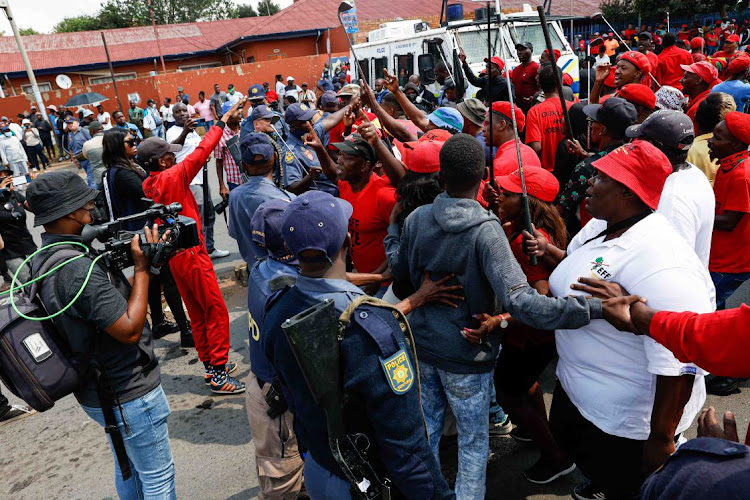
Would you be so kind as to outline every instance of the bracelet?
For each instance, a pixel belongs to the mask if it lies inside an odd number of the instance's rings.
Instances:
[[[153,267],[155,266],[150,266],[149,272],[154,275],[159,275],[160,273],[160,269]]]

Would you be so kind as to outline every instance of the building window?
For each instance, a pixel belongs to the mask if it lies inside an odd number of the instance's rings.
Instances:
[[[178,66],[181,71],[188,71],[204,69],[212,68],[221,66],[221,62],[209,62],[207,63],[203,63],[191,65]]]
[[[91,85],[100,84],[111,83],[112,81],[111,76],[103,76],[99,77],[89,77],[89,82]],[[132,80],[136,78],[136,72],[130,73],[115,74],[116,81],[128,80]]]
[[[38,87],[40,92],[50,92],[53,90],[51,84],[47,82],[38,82]],[[33,93],[31,84],[21,85],[22,92],[27,94],[31,94]]]

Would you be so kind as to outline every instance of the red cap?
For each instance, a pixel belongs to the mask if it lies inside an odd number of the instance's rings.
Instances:
[[[610,68],[610,72],[609,76],[605,79],[604,84],[606,86],[611,88],[615,88],[615,72],[616,68],[615,66],[611,66]]]
[[[557,49],[553,49],[553,53],[555,58],[555,63],[561,56],[561,51]],[[544,52],[545,53],[549,56],[549,52],[548,49],[545,49]]]
[[[631,83],[620,87],[615,94],[616,97],[620,97],[635,105],[639,105],[647,109],[651,110],[655,109],[656,99],[655,93],[646,85],[635,83]]]
[[[432,140],[444,142],[451,138],[453,135],[452,133],[446,130],[442,129],[434,129],[429,131],[422,135],[419,139],[421,141],[427,141]]]
[[[529,166],[525,165],[523,170],[526,187],[528,195],[546,202],[553,202],[559,191],[559,182],[551,172],[538,166]],[[513,193],[522,193],[521,184],[520,170],[516,170],[511,174],[504,176],[500,176],[495,179],[498,186],[503,189]]]
[[[690,47],[691,49],[695,49],[700,48],[704,46],[704,39],[701,37],[694,37],[690,42]]]
[[[699,62],[688,65],[680,65],[683,71],[693,73],[699,76],[704,82],[711,84],[717,79],[719,74],[717,68],[712,64],[706,61]]]
[[[750,57],[736,57],[731,60],[728,66],[728,70],[730,74],[740,74],[746,72],[750,64]]]
[[[750,115],[736,111],[726,114],[725,121],[728,129],[731,135],[744,144],[750,144]]]
[[[649,61],[647,56],[637,51],[627,51],[620,56],[618,60],[623,60],[628,62],[632,64],[637,68],[645,75],[651,72],[651,65]]]
[[[525,117],[522,111],[518,106],[514,106],[512,111],[511,110],[511,104],[506,101],[494,101],[491,108],[493,113],[496,113],[501,115],[509,121],[512,121],[511,113],[514,112],[519,132],[523,130],[525,126]]]
[[[504,70],[505,65],[504,61],[499,57],[495,56],[490,59],[490,63],[498,66],[500,71]],[[485,61],[486,63],[486,58]]]
[[[739,35],[735,34],[732,34],[725,38],[727,42],[739,43],[740,39]]]
[[[680,27],[683,28],[688,28],[688,25],[686,24],[684,24]]]
[[[564,73],[562,77],[562,81],[563,85],[570,86],[572,86],[573,82],[573,79],[571,75],[567,73]]]
[[[643,140],[636,139],[632,142],[619,147],[607,155],[592,163],[592,166],[629,188],[642,201],[653,210],[657,209],[662,191],[667,178],[673,171],[671,164],[665,154],[652,144]]]
[[[432,173],[439,172],[440,168],[440,151],[444,143],[443,141],[428,140],[426,141],[417,141],[405,143],[401,149],[402,155],[402,159],[408,170],[418,173]]]

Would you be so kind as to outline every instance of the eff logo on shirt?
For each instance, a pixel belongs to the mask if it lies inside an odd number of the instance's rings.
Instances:
[[[591,269],[593,277],[605,280],[611,278],[612,276],[605,268],[609,267],[609,265],[604,263],[603,257],[599,257],[590,263],[594,266]]]

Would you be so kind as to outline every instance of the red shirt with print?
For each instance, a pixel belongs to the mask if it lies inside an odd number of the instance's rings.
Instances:
[[[715,229],[713,232],[709,265],[710,272],[735,273],[741,273],[750,272],[750,260],[745,257],[744,252],[750,245],[750,184],[750,161],[746,151],[730,157],[723,159],[716,175],[714,186],[716,202],[716,215],[722,215],[727,211],[740,212],[744,214],[736,226],[732,231],[724,231]]]
[[[354,194],[348,182],[339,180],[338,185],[341,199],[348,201],[353,207],[353,213],[349,220],[349,230],[352,240],[351,256],[355,269],[361,273],[369,273],[378,268],[386,259],[383,241],[387,234],[387,230],[391,213],[396,203],[396,197],[395,190],[387,179],[372,174],[370,181],[364,189]]]
[[[345,125],[343,121],[342,121],[329,131],[329,149],[336,150],[332,143],[339,142],[343,142],[344,139]],[[363,123],[363,119],[358,119],[352,124],[351,133],[355,133],[358,127]],[[362,110],[362,111],[370,122],[375,122],[376,118],[377,118],[375,114]]]
[[[541,158],[542,167],[550,171],[554,170],[556,151],[559,143],[566,138],[563,123],[562,108],[559,97],[553,97],[531,108],[528,113],[526,121],[526,143],[540,142],[542,147]],[[565,101],[568,108],[572,106],[573,102]]]

